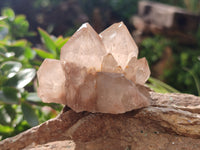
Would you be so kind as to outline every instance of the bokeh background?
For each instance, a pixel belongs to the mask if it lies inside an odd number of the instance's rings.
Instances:
[[[17,134],[29,128],[37,125],[47,120],[56,116],[61,110],[63,106],[56,104],[47,104],[43,103],[36,93],[37,89],[37,83],[36,72],[42,62],[46,58],[50,58],[59,59],[60,49],[68,40],[73,33],[85,22],[89,22],[98,33],[99,33],[112,24],[121,21],[125,23],[136,42],[140,50],[139,57],[146,57],[149,63],[152,73],[147,85],[157,92],[177,92],[194,94],[200,96],[200,28],[199,24],[200,20],[200,0],[153,0],[157,3],[167,4],[168,6],[161,5],[161,11],[159,16],[151,16],[151,11],[146,11],[142,14],[143,9],[139,6],[140,0],[79,0],[0,0],[0,7],[1,12],[0,23],[0,140]],[[167,14],[172,16],[181,9],[182,14],[172,21],[177,25],[171,26],[167,26],[167,20],[162,18],[168,17]],[[175,12],[170,15],[170,11]],[[156,6],[155,2],[151,5]]]

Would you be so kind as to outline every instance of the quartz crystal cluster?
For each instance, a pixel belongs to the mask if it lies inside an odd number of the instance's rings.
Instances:
[[[64,104],[77,112],[85,111],[118,114],[148,106],[150,103],[149,97],[144,85],[150,75],[150,70],[147,62],[145,58],[137,59],[138,53],[138,49],[129,32],[123,22],[116,23],[111,26],[98,35],[88,23],[82,25],[62,48],[61,51],[60,60],[48,59],[44,60],[37,73],[39,85],[38,88],[38,96],[45,102],[51,102]]]

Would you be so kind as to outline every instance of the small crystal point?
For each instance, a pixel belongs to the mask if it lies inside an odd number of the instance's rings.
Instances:
[[[142,58],[138,60],[136,59],[138,58],[133,57],[129,62],[124,72],[125,72],[125,74],[126,78],[132,80],[134,83],[144,85],[144,84],[148,79],[150,75],[150,71],[147,60],[145,59],[147,58]]]
[[[132,58],[129,62],[124,71],[124,73],[127,79],[128,79],[134,82],[135,84],[136,82],[136,76],[135,73],[136,75],[136,71],[137,69],[135,67],[136,61],[137,63],[137,58],[136,57],[132,57]]]
[[[145,59],[147,58],[142,58],[138,60],[136,66],[137,69],[136,74],[136,83],[139,84],[144,85],[146,81],[147,81],[150,76],[150,71],[147,60]]]
[[[89,68],[89,69],[93,68],[100,71],[101,67],[102,59],[103,61],[103,56],[106,55],[106,51],[104,46],[99,36],[94,30],[88,23],[86,23],[82,25],[77,31],[61,49],[61,53],[60,58],[61,60],[66,61],[77,64],[77,65]]]
[[[39,82],[38,93],[39,97],[45,102],[49,102],[47,103],[54,102],[64,104],[66,104],[65,98],[66,96],[65,86],[65,82],[66,78],[65,77],[65,73],[62,66],[62,62],[58,60],[49,59],[45,59],[41,65],[37,73],[38,81]]]
[[[112,55],[113,54],[108,53],[110,54],[108,54],[105,56],[104,56],[102,64],[102,68],[101,71],[104,72],[122,73],[122,69],[121,68],[116,61]]]
[[[101,33],[100,34],[101,38],[106,49],[108,53],[111,53],[114,57],[115,59],[122,68],[123,69],[126,67],[129,61],[132,57],[137,57],[138,55],[138,50],[137,46],[131,36],[127,28],[122,21],[121,23],[116,23],[111,26],[105,30]]]

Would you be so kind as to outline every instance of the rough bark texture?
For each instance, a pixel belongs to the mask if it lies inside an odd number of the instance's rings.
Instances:
[[[172,149],[183,150],[189,149],[192,150],[198,150],[200,146],[200,98],[192,95],[184,94],[160,94],[152,92],[151,95],[152,101],[152,105],[149,107],[117,115],[94,113],[96,114],[88,113],[89,112],[76,113],[72,110],[64,111],[56,118],[46,122],[14,137],[6,139],[0,142],[0,149],[4,150],[9,149],[9,150],[24,149],[52,149],[83,150],[100,150],[104,149],[127,150],[158,150]]]

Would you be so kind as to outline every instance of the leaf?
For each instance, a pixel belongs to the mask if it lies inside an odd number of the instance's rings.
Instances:
[[[14,11],[10,8],[4,8],[2,12],[2,15],[8,18],[9,21],[13,21],[15,19],[15,15]]]
[[[0,45],[0,53],[4,54],[4,53],[8,52],[7,51],[5,47]]]
[[[26,19],[26,16],[24,15],[17,15],[15,19],[15,24],[18,25],[19,24],[20,26],[20,23],[26,22],[27,25],[27,22],[29,26],[29,24]]]
[[[1,101],[8,104],[18,104],[19,102],[19,98],[18,93],[19,93],[17,89],[10,87],[4,87],[0,92],[0,101]]]
[[[12,42],[12,46],[18,46],[25,47],[26,46],[28,42],[25,40],[17,40],[19,41],[15,41],[13,44]]]
[[[33,69],[29,68],[30,69],[24,69],[20,71],[13,77],[7,80],[7,83],[6,81],[5,86],[10,86],[18,88],[18,89],[23,88],[28,84],[29,84],[34,77],[35,77],[36,71],[37,70]]]
[[[7,18],[6,16],[0,16],[0,21],[1,21]]]
[[[56,45],[63,40],[63,36],[60,36],[56,38],[55,43]]]
[[[148,86],[157,92],[166,93],[181,93],[179,91],[163,82],[154,78],[150,77],[148,80],[151,84],[148,85]]]
[[[40,49],[34,48],[34,49],[38,55],[39,56],[44,59],[47,58],[55,58],[55,56],[51,53],[45,52],[45,51]]]
[[[21,106],[24,117],[24,118],[28,123],[31,127],[35,126],[39,124],[38,118],[34,110],[31,106],[32,105],[30,105],[26,103],[22,103]]]
[[[188,73],[189,71],[189,73],[193,78],[194,79],[197,90],[199,97],[200,95],[200,82],[197,76],[193,71],[188,69],[189,68],[184,68],[184,71],[185,69]]]
[[[17,46],[6,46],[6,47],[8,51],[9,52],[13,52],[14,53],[16,57],[24,56],[25,47]]]
[[[12,122],[14,120],[16,116],[16,112],[15,109],[13,109],[11,105],[5,105],[5,109],[8,115],[10,116]]]
[[[41,102],[41,100],[38,96],[37,93],[33,92],[31,92],[33,93],[29,92],[26,98],[27,101],[37,102]]]
[[[14,35],[18,37],[23,37],[27,35],[29,26],[29,22],[27,21],[25,17],[22,16],[24,15],[20,15],[16,17],[13,23],[14,23],[14,25],[18,28],[13,28],[12,31],[13,31],[18,35]]]
[[[0,118],[0,124],[5,125],[9,125],[10,121],[11,120],[4,107],[1,107],[0,110],[0,116],[1,120]]]
[[[17,72],[21,69],[22,65],[21,63],[14,61],[7,61],[3,63],[0,67],[0,69],[2,73],[2,75],[7,76],[9,78],[10,78],[16,75]]]
[[[2,40],[5,38],[9,31],[7,26],[5,25],[0,25],[0,40]],[[0,42],[1,42],[2,41],[0,41]]]
[[[57,46],[59,50],[66,44],[69,39],[69,37],[64,39],[58,43],[57,42]]]
[[[38,28],[39,33],[42,38],[43,41],[47,49],[48,50],[53,53],[56,54],[56,46],[53,40],[47,32],[40,28]]]
[[[1,135],[3,133],[8,133],[8,134],[12,132],[13,130],[13,128],[9,126],[6,126],[0,125],[0,131]]]
[[[25,48],[24,56],[28,59],[33,59],[35,57],[36,53],[34,50],[28,47]]]

